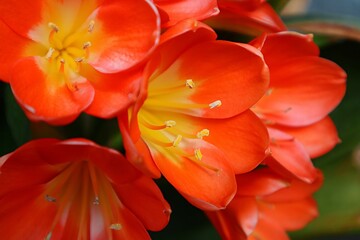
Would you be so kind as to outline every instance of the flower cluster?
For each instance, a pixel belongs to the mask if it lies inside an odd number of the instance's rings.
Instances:
[[[147,231],[161,231],[169,221],[171,209],[153,180],[162,176],[191,204],[204,211],[224,239],[288,239],[286,231],[300,229],[317,215],[316,204],[311,196],[320,186],[323,180],[321,172],[313,166],[311,158],[327,153],[339,142],[335,127],[328,115],[344,97],[346,73],[334,63],[320,57],[312,36],[289,31],[276,13],[266,1],[250,0],[229,1],[225,0],[184,1],[138,0],[109,1],[105,0],[36,0],[29,2],[9,0],[0,4],[0,79],[9,84],[16,100],[31,121],[41,121],[56,126],[72,123],[82,112],[103,119],[117,118],[126,156],[115,150],[100,146],[89,140],[81,138],[58,140],[53,138],[33,140],[0,158],[0,235],[6,239],[56,239],[151,239]],[[215,29],[241,32],[255,37],[248,43],[218,40]]]

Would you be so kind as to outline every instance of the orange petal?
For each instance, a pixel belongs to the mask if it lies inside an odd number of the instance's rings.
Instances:
[[[320,156],[328,152],[336,146],[340,141],[337,132],[336,127],[332,121],[330,117],[325,117],[325,118],[313,124],[303,127],[287,127],[278,125],[276,128],[293,136],[304,145],[305,148],[311,158],[315,158]]]
[[[274,66],[281,67],[283,71],[285,69],[282,64],[288,60],[291,59],[304,56],[319,56],[319,49],[313,41],[312,35],[306,35],[294,32],[279,32],[281,33],[269,34],[264,34],[251,42],[250,44],[260,49],[264,56],[266,62],[270,68]]]
[[[318,215],[317,206],[316,201],[310,197],[305,199],[300,199],[297,201],[291,202],[287,202],[272,204],[271,205],[263,204],[259,205],[261,213],[265,215],[282,226],[284,229],[292,231],[301,229]]]
[[[271,80],[269,94],[267,94],[256,104],[255,111],[259,113],[261,117],[276,123],[294,126],[303,126],[313,123],[322,119],[339,104],[345,93],[345,83],[346,73],[337,65],[330,61],[316,57],[301,57],[289,60],[282,63],[281,67],[270,68],[271,74]]]
[[[123,185],[119,185],[115,187],[117,191],[122,197],[121,201],[139,218],[144,225],[146,229],[153,231],[159,231],[165,227],[168,224],[171,211],[170,207],[163,197],[161,192],[154,182],[149,178],[144,176],[133,182],[131,184]]]
[[[214,226],[221,237],[223,239],[233,239],[231,238],[240,239],[246,239],[246,236],[242,229],[238,224],[237,222],[234,222],[234,218],[233,218],[232,214],[225,210],[222,210],[218,211],[207,211],[205,212],[211,222]]]
[[[224,208],[230,202],[234,195],[236,190],[236,184],[234,174],[232,168],[228,165],[224,155],[214,146],[203,141],[197,140],[193,140],[192,146],[197,147],[201,150],[202,156],[201,160],[196,159],[196,160],[183,156],[177,156],[177,158],[168,158],[162,154],[157,152],[152,152],[154,160],[163,175],[188,201],[198,208],[205,210],[215,210]]]
[[[317,172],[311,161],[311,160],[304,147],[295,139],[291,136],[279,130],[272,128],[268,128],[271,141],[270,143],[270,147],[272,158],[266,161],[267,164],[276,169],[276,164],[272,166],[272,161],[275,161],[287,170],[299,178],[306,182],[312,182],[317,176]]]
[[[241,114],[227,119],[194,119],[194,121],[198,120],[200,126],[210,130],[210,135],[204,139],[211,143],[223,151],[229,160],[236,174],[247,172],[253,169],[261,163],[266,156],[266,152],[268,148],[269,143],[267,130],[261,121],[249,109]]]
[[[307,183],[303,181],[296,178],[293,178],[290,182],[290,183],[289,187],[278,190],[280,191],[275,192],[272,194],[263,197],[264,201],[276,203],[274,202],[285,202],[296,201],[300,199],[304,199],[310,196],[316,191],[319,189],[323,182],[323,176],[321,172],[321,171],[316,169],[316,177],[312,183]]]
[[[168,85],[173,84],[177,86],[184,86],[184,90],[189,90],[181,96],[176,98],[167,97],[165,106],[160,106],[164,109],[174,112],[179,112],[191,115],[212,118],[224,118],[231,117],[244,111],[255,103],[263,94],[268,85],[268,70],[262,58],[261,53],[254,48],[247,45],[240,45],[235,43],[223,41],[209,41],[196,45],[185,52],[165,71],[152,80],[149,84],[149,92],[153,85],[159,86],[164,88]],[[185,82],[190,79],[195,83],[194,89],[185,89]]]
[[[257,225],[255,230],[251,237],[247,240],[259,240],[257,239],[264,240],[276,240],[290,240],[290,239],[286,233],[284,228],[281,226],[275,221],[269,217],[265,215],[260,215],[260,218]]]
[[[10,83],[15,96],[18,101],[27,114],[30,119],[35,120],[41,120],[56,124],[66,124],[73,120],[90,104],[93,99],[94,93],[94,89],[87,80],[79,76],[70,80],[76,85],[77,90],[74,91],[70,90],[64,80],[64,75],[60,72],[50,70],[53,66],[44,59],[37,57],[29,57],[18,61],[13,70],[13,74]]]
[[[4,81],[9,82],[11,78],[11,73],[12,69],[17,61],[23,57],[27,56],[26,50],[32,43],[31,41],[24,38],[14,33],[7,25],[0,21],[0,37],[1,41],[0,52],[0,79]]]
[[[85,112],[91,115],[102,118],[111,118],[116,116],[119,112],[124,110],[131,104],[135,101],[135,97],[139,89],[140,85],[139,81],[141,80],[141,70],[137,70],[125,71],[118,73],[113,74],[109,74],[101,73],[97,71],[90,66],[84,65],[82,68],[81,75],[88,79],[91,83],[95,90],[94,98],[92,102]]]
[[[244,1],[222,0],[218,2],[221,13],[216,16],[211,18],[206,22],[210,25],[215,28],[223,29],[247,34],[254,35],[258,35],[264,32],[276,32],[286,30],[286,27],[279,16],[269,4],[264,1],[260,4],[259,1]]]
[[[160,29],[160,19],[155,7],[150,1],[136,0],[125,0],[127,1],[116,2],[100,6],[91,18],[93,18],[96,25],[92,33],[90,53],[88,61],[94,68],[103,73],[112,73],[127,69],[137,64],[145,59],[154,48],[159,41]]]
[[[237,185],[238,187],[237,196],[250,196],[252,197],[268,195],[280,190],[289,186],[287,179],[279,175],[272,171],[268,168],[260,168],[262,169],[257,169],[249,173],[236,175]]]
[[[5,1],[0,4],[0,12],[1,20],[15,32],[20,35],[26,38],[29,38],[29,33],[32,28],[42,22],[43,17],[44,1],[40,0],[35,0],[30,2],[13,0],[8,0],[10,1]],[[1,38],[2,40],[5,38]]]
[[[195,1],[191,0],[179,1],[170,1],[154,0],[154,2],[162,11],[166,13],[168,17],[167,21],[162,23],[163,27],[168,27],[173,25],[182,20],[191,18],[194,19],[201,20],[217,14],[220,11],[217,7],[217,1],[215,0]]]
[[[229,213],[234,215],[237,221],[237,225],[238,223],[248,237],[254,230],[257,224],[258,220],[258,210],[257,206],[256,199],[251,197],[235,197],[231,202],[225,211],[229,211]]]

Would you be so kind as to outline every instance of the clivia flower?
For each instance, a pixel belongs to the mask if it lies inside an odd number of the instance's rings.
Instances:
[[[99,146],[85,139],[72,139],[64,141],[53,139],[42,139],[29,142],[13,152],[0,158],[0,206],[0,234],[3,239],[116,239],[142,240],[151,238],[146,230],[158,231],[165,227],[168,222],[171,210],[153,180],[143,175],[132,166],[121,154],[114,150]]]
[[[215,28],[231,31],[252,35],[259,35],[264,32],[268,32],[269,33],[274,32],[285,31],[286,27],[279,16],[276,12],[266,0],[218,0],[218,5],[220,12],[219,14],[212,17],[205,22]]]
[[[137,71],[125,71],[132,68],[145,59],[158,43],[160,32],[160,19],[155,6],[150,1],[136,0],[108,1],[96,0],[67,0],[63,1],[51,0],[46,1],[36,0],[30,2],[10,0],[0,3],[0,37],[1,41],[0,52],[0,79],[9,83],[16,98],[30,119],[46,121],[55,124],[65,124],[75,119],[83,110],[99,117],[109,117],[113,116],[129,104],[129,93],[136,90]]]
[[[268,158],[267,164],[277,169],[285,168],[304,181],[310,182],[316,178],[316,171],[309,157],[317,157],[331,150],[339,141],[335,126],[327,115],[339,104],[345,93],[346,73],[336,64],[319,56],[319,49],[313,41],[311,35],[304,35],[292,32],[281,32],[273,34],[266,34],[254,40],[251,44],[259,48],[263,54],[270,71],[270,84],[266,94],[261,99],[252,109],[266,124],[270,135],[270,149],[272,158]]]
[[[236,188],[234,173],[248,172],[256,167],[265,157],[268,146],[267,132],[261,121],[248,109],[261,97],[268,85],[268,71],[260,52],[248,45],[215,40],[216,35],[207,25],[190,20],[181,22],[163,34],[159,48],[148,62],[144,75],[144,82],[135,105],[129,109],[128,116],[119,116],[119,122],[128,159],[141,170],[153,177],[158,177],[162,174],[184,197],[196,206],[205,209],[216,209],[225,207],[234,195]]]
[[[238,189],[236,195],[225,210],[205,212],[223,239],[232,240],[290,240],[285,231],[292,231],[301,229],[318,215],[317,205],[312,195],[321,185],[323,181],[322,173],[317,169],[315,180],[310,184],[304,182],[294,177],[285,177],[274,172],[268,168],[258,169],[246,174],[237,175],[237,179]]]

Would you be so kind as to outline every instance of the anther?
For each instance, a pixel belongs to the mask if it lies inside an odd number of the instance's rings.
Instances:
[[[205,136],[209,136],[210,132],[208,129],[203,129],[197,133],[197,138],[201,139]]]
[[[174,127],[176,124],[176,122],[172,120],[167,120],[169,121],[165,121],[165,126],[169,128]]]
[[[74,61],[78,63],[80,63],[84,61],[84,57],[77,57],[79,58],[75,58]]]
[[[62,57],[60,60],[60,67],[59,71],[63,73],[64,73],[65,69],[64,70],[65,61]]]
[[[91,20],[88,26],[88,32],[90,33],[94,30],[94,26],[95,24],[94,20]]]
[[[93,202],[94,205],[99,205],[100,204],[98,196],[97,198],[96,196]]]
[[[192,79],[187,79],[186,81],[186,85],[185,83],[186,87],[187,87],[191,89],[193,89],[195,86],[195,84]]]
[[[110,225],[110,229],[115,230],[121,230],[122,226],[121,224],[117,223],[116,224],[112,224]]]
[[[195,149],[194,152],[194,154],[197,160],[201,161],[201,160],[203,156],[200,150],[201,149]]]
[[[46,59],[50,60],[55,50],[54,48],[50,47],[46,55],[45,56]]]
[[[52,197],[49,195],[45,195],[45,199],[49,202],[56,202],[56,198]]]
[[[53,31],[58,32],[59,30],[58,26],[55,24],[51,22],[49,22],[48,25]]]
[[[210,109],[211,109],[221,106],[222,104],[221,100],[217,100],[209,104]]]
[[[174,147],[179,146],[177,145],[181,142],[182,138],[182,135],[177,135],[177,136],[173,142],[172,146]]]
[[[87,48],[91,47],[91,43],[89,40],[87,43],[86,41],[83,45],[83,49],[87,49]]]

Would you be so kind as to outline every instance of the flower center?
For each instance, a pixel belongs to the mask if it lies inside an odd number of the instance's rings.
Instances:
[[[202,129],[194,125],[189,118],[186,118],[186,114],[178,114],[186,110],[195,111],[207,108],[213,109],[221,106],[222,103],[219,99],[208,104],[203,104],[193,103],[186,100],[187,96],[189,96],[196,87],[195,82],[191,79],[187,79],[183,84],[172,85],[165,87],[159,87],[151,82],[149,84],[148,97],[138,113],[138,119],[141,136],[151,149],[161,153],[171,160],[178,164],[185,159],[189,160],[201,166],[214,171],[218,171],[218,169],[205,163],[202,161],[203,155],[200,148],[194,145],[194,139],[202,139],[210,135],[210,130],[206,128]]]
[[[122,204],[106,176],[91,163],[87,161],[80,161],[66,165],[60,173],[53,179],[49,182],[44,195],[44,200],[50,204],[54,204],[57,210],[49,233],[50,237],[52,231],[60,226],[66,229],[67,223],[78,223],[79,239],[87,239],[91,229],[100,229],[121,230],[121,221],[122,217],[119,215]],[[96,222],[96,226],[92,225]]]
[[[71,71],[77,73],[79,73],[81,69],[81,65],[88,57],[91,46],[91,42],[86,40],[90,36],[86,35],[92,33],[94,29],[95,23],[94,21],[90,21],[88,25],[87,29],[80,28],[79,30],[64,36],[61,34],[61,30],[55,23],[49,22],[48,25],[50,29],[49,38],[49,42],[50,46],[45,56],[46,59],[55,66],[55,67],[64,77],[65,82],[71,91],[76,91],[77,87],[75,83],[71,80],[69,76]]]

